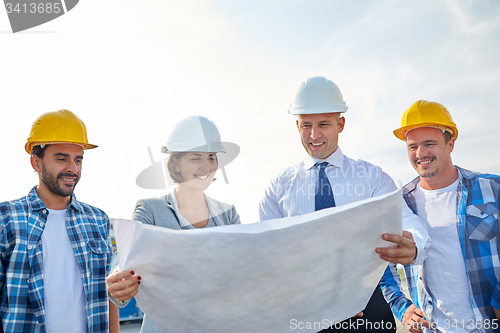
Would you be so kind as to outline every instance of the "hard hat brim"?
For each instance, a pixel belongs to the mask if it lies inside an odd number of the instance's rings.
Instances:
[[[218,165],[218,169],[227,165],[233,161],[239,154],[240,150],[239,146],[233,143],[229,142],[220,142],[220,145],[223,147],[224,151],[207,151],[202,149],[204,146],[191,149],[192,150],[182,151],[183,152],[205,152],[218,153],[217,155]],[[162,151],[163,153],[169,154],[174,151],[169,151],[166,147],[162,147]],[[167,151],[165,152],[164,149]]]
[[[288,114],[292,115],[307,114],[314,114],[335,113],[342,113],[347,112],[348,108],[349,107],[345,105],[345,101],[343,105],[338,105],[338,107],[330,107],[308,108],[296,108],[292,107],[288,110]]]
[[[452,129],[454,139],[456,140],[458,136],[458,130],[456,127],[448,126],[444,126],[443,124],[431,122],[426,122],[428,123],[423,123],[412,125],[402,127],[397,129],[393,131],[394,135],[399,139],[403,141],[405,141],[405,137],[407,132],[414,129],[424,127],[446,127]]]
[[[221,153],[225,153],[229,150],[230,152],[232,148],[232,146],[238,146],[233,143],[227,142],[216,142],[218,143],[213,143],[210,148],[208,145],[203,145],[198,147],[194,147],[186,150],[187,149],[177,150],[173,150],[168,149],[166,145],[162,147],[161,152],[166,154],[170,154],[172,152],[204,152]]]
[[[164,169],[161,164],[165,164],[165,170],[167,170],[166,164],[169,158],[164,158],[164,159],[157,161],[149,166],[145,169],[138,175],[136,179],[136,183],[139,187],[147,189],[167,189],[165,178]],[[231,162],[238,156],[240,151],[240,147],[234,143],[226,142],[222,142],[226,153],[217,154],[218,165],[217,166],[217,170],[223,168]]]
[[[59,144],[73,144],[77,145],[81,147],[85,150],[97,148],[99,146],[93,144],[65,141],[37,141],[35,142],[27,142],[25,145],[25,149],[27,153],[31,155],[34,146],[44,145]]]

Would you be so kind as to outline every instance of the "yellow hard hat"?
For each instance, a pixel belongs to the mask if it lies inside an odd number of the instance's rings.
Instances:
[[[34,146],[41,145],[63,143],[68,143],[80,145],[83,149],[92,149],[98,146],[88,143],[86,127],[83,121],[76,116],[73,112],[64,109],[56,111],[44,113],[33,123],[29,137],[25,146],[25,149],[30,155]]]
[[[423,100],[418,100],[411,105],[403,114],[401,122],[401,127],[393,131],[396,137],[404,141],[407,132],[413,129],[421,127],[434,127],[451,132],[454,138],[457,139],[458,135],[458,130],[448,110],[442,105],[436,102]]]

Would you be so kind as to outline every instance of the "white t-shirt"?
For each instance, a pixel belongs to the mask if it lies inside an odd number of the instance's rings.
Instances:
[[[80,271],[71,245],[66,227],[66,210],[52,210],[48,209],[49,213],[45,227],[42,234],[43,260],[44,291],[45,313],[45,325],[47,333],[62,332],[60,333],[75,332],[88,332],[86,304],[84,290]]]
[[[469,288],[464,261],[460,245],[457,227],[457,193],[458,179],[448,187],[436,190],[425,190],[418,184],[415,194],[417,214],[425,223],[430,237],[433,241],[424,264],[424,280],[434,302],[432,317],[441,332],[472,332],[466,328],[475,319],[470,302]]]

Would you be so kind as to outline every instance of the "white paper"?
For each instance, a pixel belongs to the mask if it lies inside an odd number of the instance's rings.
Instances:
[[[377,285],[387,265],[375,252],[375,247],[391,247],[392,243],[384,242],[381,237],[382,233],[398,234],[402,233],[401,208],[401,194],[399,189],[389,194],[347,205],[323,210],[306,215],[254,223],[193,230],[175,230],[118,219],[114,225],[121,270],[132,269],[143,278],[136,299],[141,309],[165,332],[289,332],[292,328],[302,326],[301,332],[315,332],[348,318],[363,310]]]

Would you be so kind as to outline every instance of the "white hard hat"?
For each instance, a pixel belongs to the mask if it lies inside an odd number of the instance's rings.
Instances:
[[[185,152],[189,151],[196,152],[226,152],[222,143],[220,134],[215,124],[207,118],[202,116],[187,116],[180,120],[175,126],[173,130],[170,134],[165,144],[162,148],[162,152],[167,154],[171,152]]]
[[[238,156],[240,149],[238,145],[228,142],[221,142],[220,134],[214,123],[205,117],[201,116],[187,116],[180,120],[175,126],[162,149],[162,152],[168,154],[172,152],[210,152],[215,153],[222,152],[226,154],[217,154],[217,168],[221,170],[227,184],[228,182],[224,168]],[[147,189],[165,189],[171,185],[171,179],[165,172],[169,157],[158,161],[154,161],[150,147],[148,149],[152,164],[141,172],[136,179],[136,184],[140,187]]]
[[[348,108],[343,98],[341,91],[335,83],[323,77],[311,77],[301,84],[297,92],[293,103],[287,113],[294,115],[303,114],[333,113],[340,112],[346,112]]]

